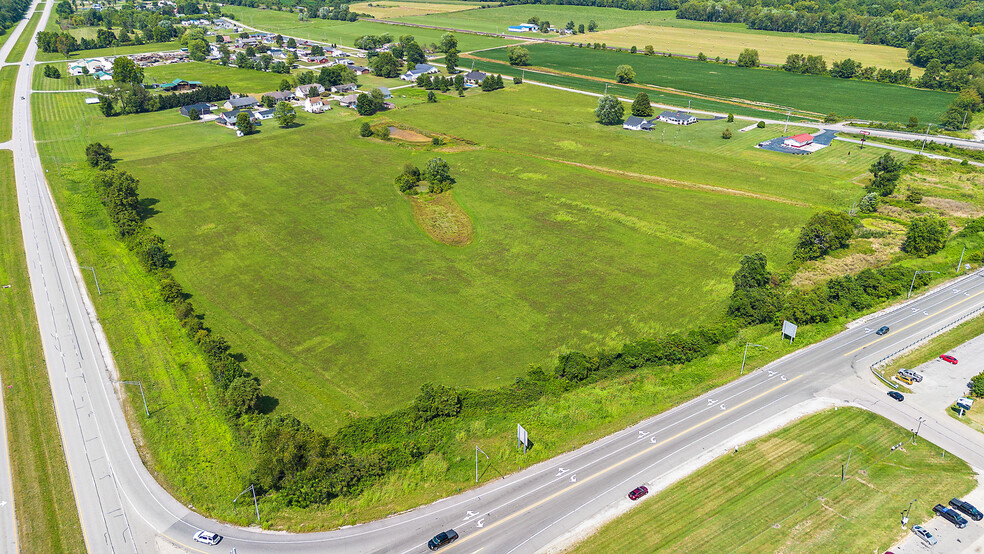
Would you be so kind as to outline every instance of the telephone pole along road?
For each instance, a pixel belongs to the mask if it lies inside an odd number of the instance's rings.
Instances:
[[[765,424],[775,415],[812,399],[835,383],[850,383],[849,390],[876,411],[886,404],[884,391],[873,384],[866,365],[984,305],[984,278],[977,272],[858,327],[791,355],[683,405],[572,452],[462,494],[382,520],[325,533],[277,534],[217,524],[179,504],[156,482],[139,460],[118,398],[116,367],[45,179],[35,146],[30,114],[30,75],[37,49],[32,40],[16,83],[13,139],[19,207],[32,288],[55,406],[87,546],[91,552],[155,552],[161,541],[170,541],[199,552],[191,537],[200,528],[225,535],[219,549],[244,554],[254,552],[426,552],[425,541],[442,530],[455,528],[462,537],[447,552],[535,552],[564,536],[580,524],[624,500],[625,494],[635,486],[677,471],[708,452],[731,447],[739,432]],[[951,418],[923,425],[922,435],[978,467],[984,467],[980,436]],[[883,413],[908,429],[915,413],[902,403]],[[39,29],[43,29],[55,2],[47,2]],[[872,332],[882,325],[892,326],[892,333],[879,337]]]

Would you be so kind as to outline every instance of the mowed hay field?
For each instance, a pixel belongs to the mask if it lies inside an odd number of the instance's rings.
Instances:
[[[652,45],[656,51],[695,57],[700,51],[712,59],[716,58],[736,60],[743,49],[750,48],[758,50],[761,63],[782,65],[789,54],[820,55],[829,63],[850,58],[865,65],[895,70],[910,68],[916,76],[924,70],[908,63],[906,49],[852,42],[833,41],[799,37],[795,33],[773,36],[704,29],[636,25],[583,35],[565,37],[560,40],[578,43],[589,41],[604,43],[610,46],[644,49],[645,45]]]
[[[933,504],[964,495],[977,486],[969,465],[953,456],[944,456],[938,447],[922,439],[915,446],[907,443],[911,433],[881,417],[859,409],[843,408],[810,416],[719,459],[635,507],[572,550],[576,552],[681,552],[695,549],[705,552],[881,552],[910,532],[900,528],[900,515],[916,497],[910,517],[912,525],[931,519]],[[841,468],[851,452],[846,482],[840,483]],[[891,452],[892,444],[906,442],[904,448]]]
[[[722,186],[730,181],[759,190],[773,179],[792,195],[841,204],[861,191],[849,182],[872,158],[856,155],[857,167],[830,166],[815,174],[796,167],[798,157],[769,157],[767,163],[738,163],[756,137],[718,154],[702,133],[720,135],[721,128],[697,129],[676,147],[591,123],[592,99],[554,91],[511,86],[500,93],[471,95],[464,100],[442,95],[439,104],[417,105],[387,115],[420,131],[452,133],[480,144],[479,149],[439,153],[450,163],[456,179],[455,198],[474,223],[474,241],[464,249],[435,243],[415,225],[410,203],[396,192],[392,180],[406,160],[421,166],[435,154],[356,137],[357,122],[325,120],[294,130],[165,155],[145,155],[143,148],[119,152],[123,167],[141,178],[141,195],[152,200],[157,213],[149,222],[166,238],[177,262],[174,272],[208,316],[207,321],[248,358],[247,366],[288,410],[322,429],[341,424],[348,413],[378,413],[406,403],[425,381],[475,388],[503,383],[525,372],[530,362],[550,366],[563,348],[616,347],[629,339],[692,326],[717,317],[730,288],[730,277],[742,252],[764,251],[779,264],[789,259],[798,227],[814,210],[803,203],[703,190],[690,184],[629,179],[613,173],[626,156],[605,160],[604,152],[625,152],[650,161],[629,168],[646,169],[690,159],[690,178]],[[494,129],[473,114],[497,112]],[[598,164],[602,171],[563,162],[570,156],[586,165]],[[457,121],[475,121],[479,126],[453,125]],[[788,193],[773,182],[773,193]]]
[[[724,98],[738,98],[826,114],[832,112],[842,117],[857,117],[891,121],[905,121],[914,114],[921,121],[935,121],[943,114],[955,95],[950,93],[917,89],[886,84],[747,68],[675,58],[542,44],[529,44],[528,48],[532,66],[596,78],[614,80],[615,67],[622,64],[631,65],[635,69],[637,83],[688,91]],[[498,61],[507,61],[506,48],[482,52],[480,56]]]
[[[161,65],[144,68],[145,83],[163,83],[170,82],[177,78],[201,82],[206,85],[227,85],[233,93],[245,92],[250,93],[260,93],[276,90],[283,79],[290,79],[289,75],[223,66],[212,63],[191,61],[182,63]]]
[[[519,5],[418,16],[402,17],[400,21],[417,24],[432,25],[473,31],[506,33],[509,26],[525,23],[534,16],[543,21],[549,21],[554,28],[563,29],[569,20],[588,27],[589,21],[594,20],[600,30],[607,30],[657,21],[665,12],[660,12],[581,6],[538,5]],[[557,34],[526,33],[520,36],[557,38]],[[596,33],[577,36],[586,37],[593,37]]]
[[[349,4],[350,11],[360,13],[368,13],[375,18],[384,19],[445,13],[478,8],[478,4],[459,2],[450,3],[412,2],[386,1],[382,2],[366,2]]]

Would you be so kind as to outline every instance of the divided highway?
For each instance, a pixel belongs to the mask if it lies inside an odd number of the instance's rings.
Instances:
[[[268,533],[216,524],[182,506],[157,484],[139,459],[119,402],[114,362],[47,185],[34,142],[30,116],[30,81],[37,48],[32,42],[16,82],[13,145],[20,212],[32,286],[54,400],[86,542],[91,552],[153,552],[172,542],[196,551],[235,552],[427,552],[425,541],[440,531],[455,528],[462,537],[446,552],[535,553],[577,528],[582,522],[618,506],[633,487],[688,468],[694,459],[737,446],[735,436],[811,399],[835,393],[849,401],[861,403],[908,427],[916,417],[904,404],[891,405],[866,368],[872,362],[984,305],[984,277],[979,273],[968,275],[907,305],[787,357],[683,405],[572,452],[462,494],[390,518],[326,533],[299,535]],[[941,417],[936,425],[923,427],[923,436],[967,460],[973,467],[984,468],[984,440],[957,422]],[[192,543],[192,533],[203,528],[226,536],[217,548]],[[39,29],[43,29],[55,3],[48,1]],[[884,324],[893,330],[881,337],[872,332]]]

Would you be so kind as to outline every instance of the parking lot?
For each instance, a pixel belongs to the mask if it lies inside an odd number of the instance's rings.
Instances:
[[[959,553],[984,553],[984,521],[976,522],[968,519],[967,527],[961,530],[940,517],[935,517],[928,522],[921,525],[939,541],[935,546],[931,546],[912,533],[907,531],[906,537],[898,544],[888,550],[894,554]],[[980,509],[984,506],[984,487],[979,487],[963,498]],[[946,504],[950,498],[940,499],[918,499],[919,502],[924,502],[929,508],[938,503]],[[979,484],[982,477],[978,476]]]

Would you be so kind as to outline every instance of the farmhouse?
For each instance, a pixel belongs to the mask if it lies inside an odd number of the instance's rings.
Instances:
[[[697,122],[697,118],[688,113],[679,111],[674,112],[672,111],[664,111],[658,116],[657,120],[664,122],[677,125],[689,125]]]
[[[356,75],[363,75],[368,74],[372,71],[368,68],[363,66],[350,66],[350,67]]]
[[[295,90],[296,97],[303,98],[312,95],[319,96],[325,89],[321,84],[317,83],[311,84],[298,86]]]
[[[319,55],[309,54],[305,56],[305,61],[312,63],[325,63],[329,61],[329,57],[324,55]]]
[[[474,70],[464,75],[464,83],[469,84],[477,85],[481,83],[481,81],[485,79],[486,75],[484,72]]]
[[[253,117],[257,120],[265,120],[273,118],[275,110],[271,108],[267,108],[269,109],[264,109],[253,112]]]
[[[243,108],[248,108],[258,104],[258,101],[254,98],[247,96],[243,97],[237,98],[231,98],[224,103],[223,106],[226,110],[235,110]]]
[[[348,93],[357,90],[358,85],[353,83],[344,84],[336,85],[330,87],[330,92],[336,94]]]
[[[400,79],[407,81],[415,81],[419,75],[437,73],[438,71],[435,67],[428,64],[417,64],[414,69],[409,71],[401,76]]]
[[[196,81],[190,81],[178,78],[175,78],[172,82],[161,84],[157,87],[163,91],[177,92],[175,91],[188,91],[196,89],[200,87],[203,83]]]
[[[180,114],[185,117],[189,117],[191,110],[197,111],[199,115],[211,114],[211,105],[204,102],[198,103],[181,107],[179,109]]]
[[[634,130],[649,130],[653,127],[652,123],[644,118],[635,116],[629,116],[623,124],[623,129]]]
[[[304,104],[304,110],[310,113],[323,113],[326,109],[330,109],[322,97],[318,96],[313,96],[305,99]]]
[[[796,148],[801,148],[808,145],[812,144],[814,137],[809,134],[798,134],[785,139],[783,142],[784,146]]]
[[[539,27],[537,25],[528,23],[524,23],[519,25],[511,26],[506,29],[510,32],[535,32],[539,31]]]
[[[390,91],[387,87],[383,87],[382,86],[378,87],[375,87],[379,89],[382,94],[384,99],[388,99],[393,97]]]

